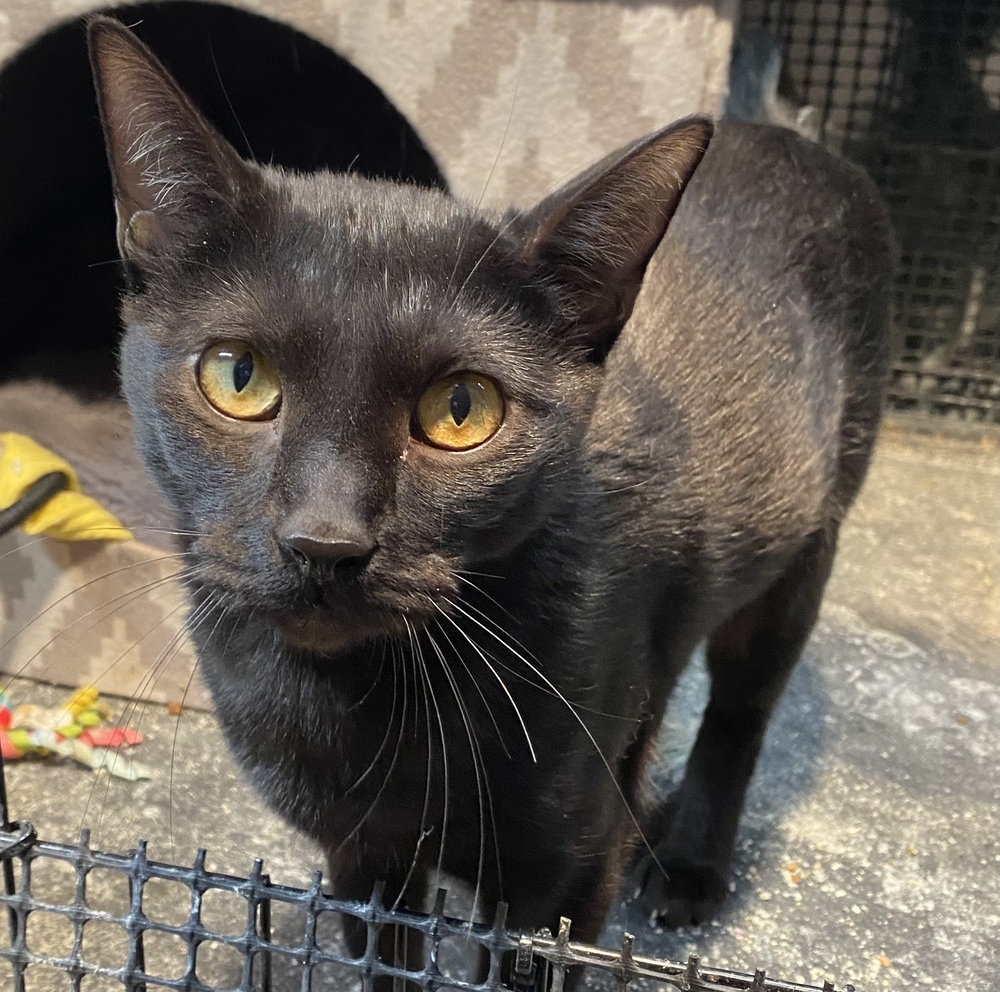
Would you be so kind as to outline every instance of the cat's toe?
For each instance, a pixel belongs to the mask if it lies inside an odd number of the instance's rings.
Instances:
[[[670,927],[676,927],[702,923],[714,917],[728,895],[728,881],[726,872],[711,864],[696,864],[679,859],[659,857],[660,865],[649,861],[638,896],[640,905],[657,922]]]

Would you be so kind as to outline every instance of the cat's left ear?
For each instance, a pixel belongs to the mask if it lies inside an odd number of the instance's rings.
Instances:
[[[521,217],[526,231],[523,254],[535,277],[553,293],[573,345],[584,347],[596,360],[605,357],[631,313],[649,261],[664,236],[686,186],[704,154],[713,132],[713,121],[702,116],[681,120],[607,157]]]
[[[140,262],[160,252],[170,252],[201,241],[212,223],[234,212],[240,200],[259,185],[259,176],[209,124],[154,55],[122,22],[101,15],[88,21],[88,44],[114,188],[119,250],[124,258]]]

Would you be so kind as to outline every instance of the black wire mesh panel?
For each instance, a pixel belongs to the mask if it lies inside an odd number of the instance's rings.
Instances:
[[[562,992],[568,968],[583,967],[587,989],[680,989],[695,992],[742,990],[749,992],[819,992],[818,988],[768,978],[761,970],[752,975],[704,968],[693,955],[685,964],[633,955],[633,938],[627,934],[616,951],[570,942],[570,921],[564,920],[558,933],[516,934],[505,929],[505,908],[501,905],[492,924],[473,924],[444,916],[445,891],[439,891],[433,912],[423,914],[385,906],[378,888],[367,903],[341,902],[323,894],[319,872],[308,890],[272,884],[258,859],[247,879],[207,871],[203,850],[190,868],[148,860],[144,842],[126,856],[92,851],[85,831],[76,847],[40,842],[29,824],[13,822],[0,831],[0,852],[5,878],[0,907],[7,920],[0,933],[0,988],[14,992],[122,990],[140,992],[167,989],[189,992],[370,991],[377,976],[394,976],[399,988],[472,992]],[[406,971],[379,957],[378,931],[389,924],[423,936],[426,957],[420,971]],[[364,920],[368,930],[367,950],[360,959],[350,958],[331,934],[344,916]],[[480,980],[469,974],[470,947],[483,947],[489,962],[488,975]],[[280,933],[273,920],[280,908],[297,912],[298,926]],[[170,885],[174,891],[150,895],[155,885]],[[229,899],[229,914],[220,914],[218,898]],[[822,992],[833,992],[834,984],[825,982]]]
[[[966,419],[1000,421],[1000,2],[996,0],[743,0],[743,26],[766,29],[782,43],[788,73],[804,99],[819,111],[823,140],[868,168],[889,204],[902,252],[896,280],[894,349],[890,401],[898,407],[917,407]]]

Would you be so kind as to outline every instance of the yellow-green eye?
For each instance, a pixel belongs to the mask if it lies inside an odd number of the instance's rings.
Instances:
[[[431,386],[418,401],[416,412],[416,424],[423,439],[432,445],[446,450],[463,451],[479,446],[491,438],[502,424],[504,415],[504,400],[497,386],[489,378],[473,373],[461,373],[441,380]]]
[[[224,341],[212,345],[202,354],[198,368],[198,381],[203,394],[218,411],[231,418],[242,420],[265,420],[276,416],[281,400],[281,386],[277,374],[260,353],[241,341]]]

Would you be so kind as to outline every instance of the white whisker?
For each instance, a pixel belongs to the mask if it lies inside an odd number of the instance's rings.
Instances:
[[[407,673],[402,652],[397,656],[396,651],[397,644],[394,640],[391,644],[393,656],[394,671],[402,673],[402,704],[400,718],[400,725],[396,743],[390,765],[380,786],[368,808],[351,831],[344,837],[331,854],[331,860],[341,851],[350,840],[356,836],[375,809],[390,780],[397,761],[405,732],[406,720],[408,705],[408,696]],[[393,712],[396,710],[394,700]],[[396,684],[394,679],[394,694]]]
[[[181,552],[135,562],[125,565],[93,578],[64,594],[46,607],[30,620],[7,638],[0,646],[1,652],[13,641],[49,612],[80,592],[96,583],[141,566],[184,557],[187,552]],[[95,612],[105,608],[109,603],[105,603],[90,610],[73,621],[70,626],[83,620]],[[185,570],[181,567],[178,571],[167,576],[161,576],[157,583],[166,581],[179,575]],[[133,590],[121,595],[129,595]]]
[[[476,881],[472,911],[470,915],[470,929],[475,918],[480,901],[485,855],[485,842],[484,787],[488,801],[493,840],[496,849],[497,887],[501,900],[503,891],[500,856],[493,803],[481,747],[470,716],[453,673],[440,647],[428,629],[428,638],[437,657],[454,696],[464,725],[475,772],[479,820],[479,850]],[[437,621],[438,630],[451,642],[439,621]]]
[[[181,718],[188,693],[192,685],[197,669],[197,664],[191,667],[180,701],[181,710],[175,722],[171,748],[171,755],[168,779],[168,837],[172,860],[174,856],[173,799],[174,773],[174,761]],[[222,610],[212,630],[206,639],[206,643],[211,640],[218,628],[233,607],[226,605]],[[222,598],[220,594],[213,605],[213,609],[218,606]],[[210,592],[209,602],[212,596]]]
[[[653,862],[665,878],[666,872],[644,832],[610,764],[598,745],[596,739],[574,706],[540,669],[515,651],[494,632],[454,601],[448,600],[451,606],[497,640],[542,679],[558,700],[564,704],[585,733],[606,770],[611,781],[621,800],[630,819]],[[457,628],[457,623],[449,616]]]
[[[463,636],[497,680],[511,704],[519,722],[527,743],[532,761],[537,764],[537,758],[534,746],[529,732],[520,710],[509,689],[496,669],[482,649],[460,625],[445,611],[435,603],[436,607],[442,615],[448,619],[459,633]]]
[[[476,690],[492,723],[501,747],[508,759],[513,759],[511,755],[492,708],[476,678],[445,628],[441,626],[440,621],[436,621],[439,631],[448,643],[457,659],[462,666]]]
[[[52,636],[27,659],[11,677],[15,678],[23,676],[29,666],[59,639],[79,623],[95,613],[101,614],[73,638],[64,649],[68,651],[77,645],[84,636],[104,621],[114,617],[118,611],[129,606],[144,596],[164,587],[185,569],[177,573],[161,577],[151,582],[129,590],[104,602],[71,621]],[[154,630],[169,617],[162,617],[157,622],[92,680],[96,682],[105,677],[132,650]],[[59,659],[55,659],[32,677],[43,678]],[[170,617],[183,609],[186,604],[182,604],[171,612]],[[18,635],[16,634],[0,647],[0,652]],[[103,612],[114,604],[118,604],[108,612]],[[192,570],[188,575],[197,574],[197,570]]]
[[[430,706],[426,668],[423,664],[423,659],[419,657],[419,662],[422,667],[422,684],[425,708],[427,759],[425,774],[425,794],[414,852],[410,867],[400,887],[392,908],[394,910],[398,908],[417,868],[419,861],[420,851],[429,832],[426,826],[433,781],[433,750],[430,729]],[[418,647],[413,629],[405,615],[403,618],[409,638],[411,650],[410,660],[413,667],[415,683],[421,672],[418,668]],[[415,711],[414,722],[416,735],[419,725],[419,715],[417,711],[417,701],[415,697]]]
[[[396,710],[397,699],[398,666],[395,654],[393,652],[393,700],[383,739],[374,757],[365,770],[345,792],[345,797],[351,795],[367,778],[372,772],[387,746]],[[391,641],[393,649],[396,644]],[[380,677],[382,669],[378,671]],[[363,698],[367,698],[368,692]],[[383,665],[385,659],[383,654]],[[373,690],[369,689],[369,693]]]

